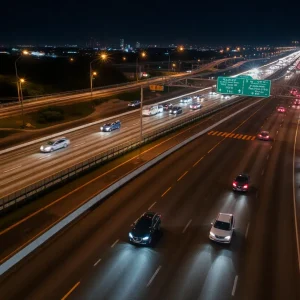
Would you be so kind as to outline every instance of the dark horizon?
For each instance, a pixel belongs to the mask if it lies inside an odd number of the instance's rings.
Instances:
[[[85,45],[92,37],[101,44],[118,44],[120,39],[124,39],[126,44],[134,44],[138,41],[142,44],[190,44],[205,45],[253,44],[269,45],[282,44],[291,44],[291,41],[300,39],[297,23],[297,18],[292,16],[295,12],[284,13],[266,4],[260,4],[260,11],[251,11],[245,3],[227,5],[223,3],[214,3],[214,5],[205,3],[174,3],[170,4],[153,2],[145,3],[145,7],[141,7],[141,2],[133,1],[129,5],[121,1],[110,2],[103,4],[97,3],[87,0],[84,5],[68,2],[59,2],[54,0],[50,3],[41,3],[35,0],[29,4],[19,0],[6,3],[6,13],[0,18],[0,25],[2,29],[0,44],[8,44],[12,45],[23,44],[72,44]]]

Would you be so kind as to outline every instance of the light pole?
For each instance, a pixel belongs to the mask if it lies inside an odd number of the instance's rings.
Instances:
[[[98,75],[97,74],[97,72],[93,71],[92,68],[92,63],[99,60],[99,57],[95,59],[90,62],[90,84],[91,98],[93,94],[93,82],[94,76]],[[107,59],[107,54],[104,53],[100,55],[100,59],[104,61]]]
[[[141,98],[140,111],[140,142],[142,145],[143,137],[143,113],[142,115],[143,107],[143,87],[141,84],[141,95],[140,93]]]
[[[137,83],[139,79],[138,75],[139,71],[138,73],[139,64],[138,66],[139,58],[139,54],[136,59],[136,77]],[[140,54],[142,58],[145,58],[146,56],[146,52],[142,51],[144,52],[140,52],[142,53]]]
[[[15,69],[17,82],[18,100],[21,105],[22,121],[22,126],[24,129],[25,125],[24,115],[23,102],[22,84],[23,83],[26,81],[24,79],[19,77],[18,72],[17,62],[19,61],[22,56],[22,54],[24,55],[28,55],[29,53],[28,51],[24,50],[20,56],[15,60]]]

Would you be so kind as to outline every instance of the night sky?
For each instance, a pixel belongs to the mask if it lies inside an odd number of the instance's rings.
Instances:
[[[109,1],[57,1],[23,1],[3,1],[1,5],[0,29],[0,44],[76,44],[85,44],[91,36],[102,44],[109,43],[119,43],[119,38],[124,38],[126,43],[134,44],[137,40],[143,43],[150,43],[214,44],[245,44],[249,43],[268,44],[281,44],[300,39],[300,23],[296,5],[288,7],[281,2],[279,6],[268,3],[263,4],[249,0],[236,2],[230,1],[179,1],[175,2],[167,1]]]

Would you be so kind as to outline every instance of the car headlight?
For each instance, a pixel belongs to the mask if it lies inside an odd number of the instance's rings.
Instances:
[[[41,145],[40,150],[43,150],[44,148],[44,146],[42,146]]]
[[[100,126],[100,130],[103,130],[105,128],[101,127]]]
[[[131,238],[133,238],[133,236],[131,232],[129,234],[130,239]]]
[[[212,232],[210,232],[210,236],[215,237],[215,234]]]
[[[224,239],[228,241],[231,239],[231,236],[226,236]]]
[[[149,239],[149,236],[145,236],[145,237],[141,239],[144,241],[145,241]]]
[[[46,151],[50,151],[51,149],[51,147],[46,147],[44,148]]]

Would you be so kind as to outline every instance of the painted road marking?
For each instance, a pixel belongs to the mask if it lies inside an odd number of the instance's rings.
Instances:
[[[160,270],[161,268],[161,266],[159,266],[149,281],[147,285],[147,287],[149,287],[156,276]]]
[[[181,180],[188,172],[187,170],[186,172],[181,175],[177,180],[177,182]]]
[[[119,239],[117,239],[111,246],[112,249],[119,241]]]
[[[238,278],[238,277],[236,274],[233,287],[232,292],[232,296],[236,295],[235,294],[237,284]]]
[[[193,219],[189,220],[189,221],[186,225],[182,232],[183,234],[191,223],[193,221],[191,220]]]
[[[157,203],[155,202],[147,209],[149,210]]]
[[[162,197],[169,192],[169,190],[173,187],[169,187],[161,196]]]
[[[97,260],[94,264],[95,267],[101,260],[101,258]]]
[[[23,165],[19,165],[15,167],[7,170],[3,171],[3,173],[9,172],[21,167]]]
[[[64,294],[66,295],[62,297],[61,300],[65,300],[75,289],[79,286],[80,282],[77,282],[69,291],[67,294]]]

